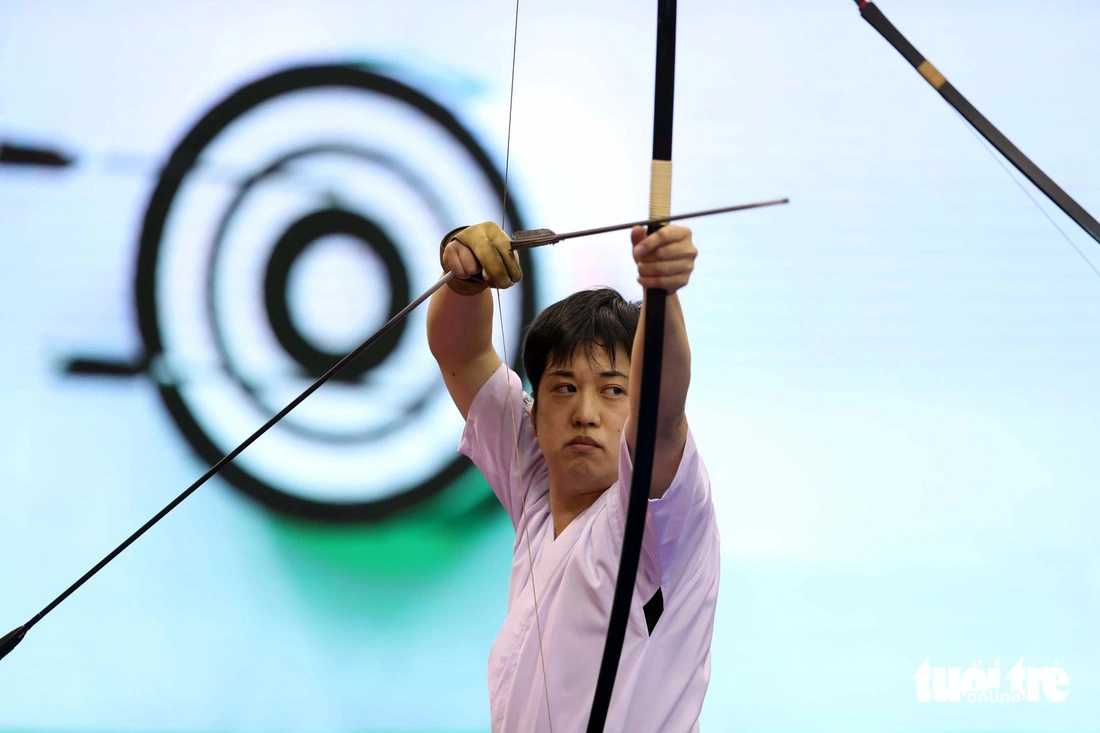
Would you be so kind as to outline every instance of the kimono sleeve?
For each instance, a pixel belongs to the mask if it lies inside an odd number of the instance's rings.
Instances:
[[[511,518],[514,527],[518,527],[522,516],[523,484],[546,470],[545,461],[531,429],[530,406],[533,402],[524,390],[518,375],[503,364],[486,382],[475,397],[468,412],[466,424],[459,446],[459,452],[470,458],[480,471]],[[527,496],[528,504],[534,502],[539,496]]]
[[[719,539],[709,477],[689,428],[678,469],[669,487],[661,498],[648,500],[646,525],[643,541],[643,566],[654,565],[666,602],[674,596],[681,580],[692,572],[693,564],[715,556]],[[633,461],[624,435],[620,446],[618,483],[613,487],[614,495],[609,497],[614,505],[613,515],[621,526],[625,526],[625,515],[633,472]]]

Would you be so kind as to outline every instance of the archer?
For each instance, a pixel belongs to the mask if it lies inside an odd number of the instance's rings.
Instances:
[[[431,298],[428,316],[428,341],[453,400],[466,421],[459,449],[480,469],[517,529],[506,617],[490,652],[488,681],[493,731],[544,731],[557,724],[559,731],[582,731],[590,709],[623,540],[624,514],[632,471],[642,352],[641,308],[611,289],[583,290],[547,308],[530,324],[523,347],[523,362],[535,399],[524,393],[519,377],[503,363],[492,343],[494,301],[488,288],[508,288],[523,277],[509,238],[495,223],[484,223],[451,233],[444,240],[440,261],[455,276]],[[688,427],[684,409],[690,377],[690,349],[677,291],[688,283],[697,253],[688,228],[668,225],[647,236],[640,225],[630,232],[640,285],[667,291],[664,351],[656,447],[641,560],[619,674],[608,717],[609,731],[695,731],[710,675],[710,648],[719,578],[719,539],[707,474]]]

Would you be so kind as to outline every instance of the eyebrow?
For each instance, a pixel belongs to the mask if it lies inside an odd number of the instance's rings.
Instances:
[[[617,377],[627,379],[630,377],[618,370],[608,370],[599,373],[599,377],[604,378],[612,378]],[[574,372],[570,370],[559,369],[549,372],[548,376],[559,376],[569,378],[575,378],[576,376]]]

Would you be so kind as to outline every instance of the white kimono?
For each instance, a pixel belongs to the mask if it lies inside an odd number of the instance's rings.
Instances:
[[[512,519],[516,531],[507,616],[490,651],[488,683],[493,733],[549,733],[547,694],[555,733],[577,733],[586,728],[604,646],[621,550],[625,513],[633,466],[624,437],[620,445],[619,479],[555,539],[549,503],[547,464],[530,429],[530,401],[515,373],[503,365],[480,390],[471,406],[459,450],[477,465]],[[605,730],[610,731],[684,733],[698,730],[698,719],[710,676],[710,648],[719,578],[719,541],[708,476],[689,431],[681,462],[673,482],[661,499],[649,501],[647,523],[632,608]],[[545,688],[531,585],[531,570],[520,502],[528,484],[526,519],[533,562],[546,671]],[[665,607],[650,636],[643,608],[660,587]],[[517,467],[516,438],[521,456]]]

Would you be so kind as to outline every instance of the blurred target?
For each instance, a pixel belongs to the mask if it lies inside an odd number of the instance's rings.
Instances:
[[[171,416],[200,457],[212,463],[230,450],[439,277],[438,240],[449,229],[499,214],[504,183],[485,151],[449,111],[412,87],[369,69],[335,65],[291,68],[239,88],[203,116],[172,153],[152,195],[143,224],[136,277],[137,315],[152,373]],[[293,412],[221,472],[233,486],[279,511],[331,520],[374,520],[439,492],[469,467],[455,451],[460,422],[426,345],[424,307]],[[521,254],[525,280],[503,294],[504,336],[514,358],[522,328],[534,315],[533,266],[527,252]],[[510,192],[505,227],[510,230],[526,228]],[[203,174],[218,169],[248,172],[242,181]]]

